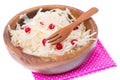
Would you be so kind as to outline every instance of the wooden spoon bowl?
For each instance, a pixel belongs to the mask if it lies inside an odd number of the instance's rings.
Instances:
[[[86,45],[75,51],[73,53],[67,54],[60,56],[44,57],[39,56],[41,57],[39,57],[27,54],[22,52],[22,49],[18,47],[16,47],[11,43],[11,39],[8,29],[8,25],[10,25],[12,29],[15,29],[16,27],[16,23],[20,23],[20,25],[23,25],[23,19],[21,19],[19,18],[21,14],[28,14],[26,15],[30,18],[34,17],[37,12],[40,8],[43,8],[43,11],[50,10],[56,8],[62,9],[63,10],[67,8],[68,8],[75,17],[76,18],[80,16],[80,15],[84,12],[80,10],[69,6],[61,5],[42,5],[44,6],[39,6],[28,9],[21,12],[16,15],[9,21],[4,30],[4,38],[5,44],[11,56],[18,62],[27,68],[33,71],[35,71],[45,74],[56,74],[66,72],[71,70],[77,67],[82,63],[83,63],[90,53],[94,48],[96,44],[96,40],[88,41],[90,42],[86,44]],[[91,18],[87,20],[84,23],[84,24],[86,27],[86,28],[91,30],[91,33],[95,32],[97,33],[93,36],[91,37],[96,38],[97,38],[98,32],[97,26],[96,25],[93,19]]]

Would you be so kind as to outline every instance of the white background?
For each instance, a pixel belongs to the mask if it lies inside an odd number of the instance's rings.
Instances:
[[[119,10],[120,5],[119,0],[4,0],[0,1],[0,40],[0,80],[34,80],[33,75],[32,77],[31,71],[25,68],[19,64],[14,60],[12,58],[7,51],[3,40],[3,32],[4,28],[7,23],[14,15],[23,10],[28,8],[41,5],[52,4],[59,4],[71,6],[78,8],[84,11],[85,11],[94,6],[98,8],[99,10],[99,12],[93,16],[94,21],[95,20],[99,30],[99,38],[109,53],[109,54],[117,64],[117,67],[111,68],[98,72],[85,76],[80,77],[75,79],[76,80],[113,80],[120,80],[120,48],[119,50],[120,46],[120,26],[119,21],[120,23],[120,8]]]

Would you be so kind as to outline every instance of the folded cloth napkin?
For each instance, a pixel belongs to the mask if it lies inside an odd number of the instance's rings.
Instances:
[[[71,71],[61,74],[53,75],[49,75],[41,74],[36,72],[32,72],[33,76],[34,76],[35,80],[67,80],[71,79],[85,75],[89,74],[102,70],[112,67],[115,67],[116,65],[115,63],[109,55],[105,48],[104,47],[101,43],[100,40],[98,40],[95,48],[91,53],[91,54],[86,61],[77,68]]]

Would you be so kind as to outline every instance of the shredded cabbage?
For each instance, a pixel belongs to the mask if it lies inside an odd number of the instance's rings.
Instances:
[[[86,28],[83,23],[77,26],[78,28],[77,30],[73,30],[69,36],[63,41],[60,43],[64,46],[63,47],[61,50],[57,50],[55,45],[50,45],[50,44],[46,42],[45,45],[43,45],[42,40],[46,38],[52,34],[53,33],[57,31],[65,26],[70,24],[71,23],[75,20],[75,17],[71,14],[69,9],[63,10],[58,9],[54,9],[49,11],[42,12],[42,8],[41,10],[40,8],[36,15],[32,18],[28,18],[26,14],[21,15],[20,18],[20,19],[24,19],[24,24],[21,26],[20,24],[16,23],[17,25],[15,30],[14,30],[9,27],[9,31],[11,36],[11,41],[14,46],[21,46],[19,47],[23,48],[23,52],[27,53],[28,54],[38,56],[42,56],[46,57],[52,55],[62,55],[70,53],[75,50],[83,46],[88,42],[91,40],[96,40],[90,37],[96,33],[94,33],[90,34],[90,30],[87,30],[86,32]],[[53,24],[55,25],[54,29],[49,29],[48,25]],[[30,28],[30,33],[26,33],[25,30],[26,26]],[[73,39],[75,39],[77,40],[74,45],[71,44],[71,40]],[[71,16],[71,19],[68,17]],[[39,23],[41,22],[42,24]]]

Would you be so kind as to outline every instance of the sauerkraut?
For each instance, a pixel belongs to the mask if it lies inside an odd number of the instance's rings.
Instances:
[[[49,11],[45,11],[43,12],[41,8],[33,18],[27,18],[29,17],[25,14],[22,14],[20,17],[20,19],[24,19],[23,25],[21,25],[18,23],[16,23],[16,29],[11,29],[9,25],[9,30],[11,38],[11,41],[14,46],[18,47],[18,46],[22,48],[23,52],[31,55],[38,56],[42,56],[46,57],[51,56],[57,56],[67,54],[69,54],[74,51],[80,48],[90,41],[91,40],[95,40],[95,39],[90,37],[97,33],[94,33],[90,34],[90,30],[86,30],[86,28],[83,23],[82,23],[74,28],[70,35],[63,41],[62,42],[55,45],[51,45],[51,44],[47,42],[46,38],[50,36],[52,34],[65,26],[70,24],[71,23],[75,20],[75,18],[71,13],[69,9],[64,10],[58,9],[54,9]]]

